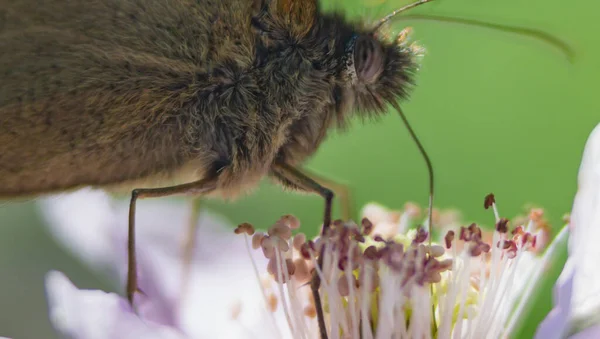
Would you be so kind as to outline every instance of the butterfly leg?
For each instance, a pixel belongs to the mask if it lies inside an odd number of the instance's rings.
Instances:
[[[346,185],[333,180],[324,176],[305,169],[300,170],[305,173],[304,174],[318,182],[319,184],[332,190],[335,194],[336,199],[340,202],[340,210],[342,218],[345,222],[355,217],[352,198],[349,187]]]
[[[168,187],[145,189],[133,189],[131,197],[129,211],[128,244],[128,265],[126,289],[126,293],[128,301],[132,306],[135,292],[139,291],[137,283],[137,271],[135,245],[135,221],[136,203],[138,199],[162,197],[177,195],[200,195],[208,193],[216,188],[215,179],[205,179],[185,184]]]
[[[322,196],[325,200],[324,219],[323,223],[322,234],[327,230],[331,223],[332,202],[334,197],[333,191],[321,185],[315,180],[293,167],[289,165],[281,163],[277,163],[272,166],[272,175],[281,181],[284,186],[286,186],[316,193]],[[320,278],[315,270],[311,282],[311,289],[315,304],[320,334],[321,339],[328,339],[324,317],[321,299],[319,294]],[[317,265],[321,268],[323,263],[323,256],[320,252]]]

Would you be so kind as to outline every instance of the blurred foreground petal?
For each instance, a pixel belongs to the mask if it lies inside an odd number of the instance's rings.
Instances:
[[[574,335],[570,336],[571,339],[596,339],[600,338],[600,326],[594,326],[592,327],[586,328],[586,329]]]
[[[112,266],[115,259],[114,254],[114,248],[110,238],[106,236],[107,230],[114,224],[116,219],[111,206],[112,202],[106,194],[100,191],[89,189],[82,190],[67,194],[62,194],[40,199],[41,208],[52,235],[73,254],[95,269],[105,269]]]
[[[600,258],[600,247],[597,242],[600,237],[600,125],[598,125],[591,134],[586,144],[578,178],[578,189],[573,206],[570,221],[569,258],[555,287],[555,307],[541,324],[536,334],[536,338],[544,339],[561,338],[573,330],[577,331],[594,324],[598,324],[600,317],[600,271],[598,267],[598,258]],[[589,338],[582,333],[576,335],[577,338]],[[592,338],[600,338],[599,334]]]
[[[81,339],[103,339],[107,338],[122,339],[152,338],[169,339],[185,338],[174,329],[141,318],[134,314],[127,301],[115,294],[92,290],[78,290],[62,273],[54,271],[49,273],[46,278],[46,287],[49,305],[49,316],[54,327],[65,337]]]
[[[598,125],[591,134],[585,148],[578,181],[578,192],[575,199],[571,216],[571,227],[572,237],[569,244],[569,260],[574,260],[575,271],[574,287],[572,305],[574,318],[588,317],[593,314],[597,316],[600,312],[600,271],[598,267],[598,260],[600,256],[600,247],[598,243],[600,236],[600,125]]]
[[[543,339],[562,338],[567,333],[569,325],[569,319],[571,311],[571,303],[573,287],[574,270],[573,272],[572,262],[567,262],[554,288],[554,302],[555,306],[544,320],[540,324],[536,333],[535,339]]]
[[[184,281],[183,245],[187,236],[191,234],[187,228],[190,210],[183,204],[167,202],[164,198],[140,201],[136,217],[136,232],[139,285],[144,294],[137,294],[134,301],[141,317],[144,321],[180,330],[191,338],[226,338],[247,337],[248,332],[263,322],[267,314],[260,292],[259,283],[253,279],[254,273],[243,239],[233,234],[233,225],[207,212],[202,212],[197,231],[194,252],[188,274]],[[127,264],[127,224],[128,204],[124,202],[117,203],[101,192],[88,189],[47,199],[41,205],[51,221],[50,229],[60,242],[96,269],[108,266],[114,278],[118,280],[119,290],[124,288]],[[86,329],[94,313],[86,315],[84,309],[77,319]],[[94,291],[97,295],[119,297],[99,291]],[[256,254],[256,262],[267,263]]]

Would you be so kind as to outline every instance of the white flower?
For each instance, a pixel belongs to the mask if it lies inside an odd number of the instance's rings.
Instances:
[[[145,295],[136,295],[137,316],[122,297],[116,294],[93,290],[78,290],[61,272],[48,273],[46,284],[51,321],[57,330],[67,337],[80,339],[178,338],[247,338],[255,325],[273,317],[265,308],[243,238],[233,234],[233,228],[227,228],[228,223],[206,212],[202,212],[197,233],[196,246],[188,279],[182,281],[182,252],[188,215],[184,205],[147,200],[140,204],[137,217],[137,245],[139,284]],[[127,203],[115,203],[104,192],[85,190],[43,200],[43,209],[47,215],[53,235],[92,267],[110,273],[119,283],[119,291],[123,290],[126,269]],[[262,264],[266,262],[257,256],[255,260]]]
[[[571,333],[576,333],[569,338],[600,338],[600,270],[598,264],[600,256],[600,247],[598,243],[600,236],[600,125],[598,125],[591,134],[586,144],[579,172],[578,183],[578,189],[573,206],[570,222],[569,257],[555,287],[555,307],[540,326],[535,338],[544,339],[562,338]]]
[[[197,235],[197,247],[188,279],[182,281],[182,247],[187,215],[184,206],[156,201],[144,201],[138,210],[137,229],[140,286],[144,293],[136,301],[137,315],[120,295],[92,290],[79,290],[60,272],[49,272],[46,282],[51,320],[57,330],[66,336],[79,339],[112,338],[318,338],[316,311],[308,284],[321,248],[325,250],[323,270],[317,270],[322,280],[321,291],[330,338],[388,338],[394,334],[405,337],[468,338],[499,338],[509,334],[521,318],[530,295],[556,245],[556,239],[541,257],[532,252],[546,223],[537,209],[510,231],[506,219],[501,219],[490,195],[488,203],[493,207],[496,225],[494,232],[487,232],[472,224],[453,233],[447,231],[459,225],[456,213],[435,213],[435,223],[445,236],[431,246],[427,244],[428,232],[412,230],[420,211],[414,204],[407,204],[402,212],[393,212],[372,203],[362,212],[376,223],[364,219],[361,226],[337,221],[327,237],[307,241],[303,234],[291,235],[301,225],[293,216],[284,216],[266,233],[255,233],[252,226],[245,224],[238,227],[237,236],[221,220],[204,212]],[[46,200],[44,204],[54,235],[94,268],[110,272],[124,283],[126,264],[127,204],[115,204],[103,192],[83,190],[76,193]],[[250,242],[255,249],[262,248],[263,257],[249,250]],[[563,239],[566,233],[563,229],[557,240]],[[266,279],[260,275],[266,269],[269,273]]]
[[[535,252],[538,236],[545,235],[545,223],[540,210],[533,210],[523,224],[510,228],[507,219],[500,218],[492,194],[486,198],[486,205],[493,208],[496,224],[494,232],[487,234],[475,224],[445,233],[437,244],[428,245],[428,233],[421,229],[407,230],[418,213],[418,208],[409,203],[402,212],[391,212],[378,205],[368,205],[364,211],[375,223],[365,218],[360,225],[336,221],[326,235],[309,242],[303,234],[292,236],[292,230],[300,225],[294,217],[286,216],[278,221],[265,233],[255,233],[251,227],[246,225],[238,229],[239,233],[253,234],[253,247],[261,250],[268,260],[267,269],[272,277],[270,284],[265,284],[265,293],[285,316],[287,321],[280,330],[296,338],[319,338],[319,331],[316,318],[316,308],[307,285],[311,269],[316,268],[319,255],[323,253],[323,268],[315,269],[321,280],[320,296],[323,301],[328,338],[502,338],[510,334],[521,319],[531,295],[558,243],[565,239],[567,233],[565,227],[540,257]],[[444,218],[436,212],[436,222],[444,221],[439,227],[444,229],[458,222],[453,218]],[[263,334],[267,339],[279,337],[266,329]]]

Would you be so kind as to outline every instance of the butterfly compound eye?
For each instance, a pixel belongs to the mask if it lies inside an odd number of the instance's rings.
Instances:
[[[360,81],[364,83],[372,83],[376,81],[382,72],[384,64],[384,56],[381,44],[374,38],[370,36],[364,36],[359,38],[355,45],[354,56],[354,62],[357,76]]]

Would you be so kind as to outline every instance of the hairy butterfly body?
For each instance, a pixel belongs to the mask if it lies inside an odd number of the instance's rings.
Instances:
[[[37,194],[89,185],[139,187],[181,183],[208,178],[215,179],[215,193],[228,197],[241,193],[271,171],[271,166],[275,161],[298,166],[317,149],[331,126],[343,124],[353,111],[369,114],[385,112],[387,102],[405,96],[414,66],[409,49],[381,43],[369,33],[345,22],[340,16],[320,14],[316,1],[278,1],[262,4],[251,1],[168,1],[118,0],[72,1],[51,0],[38,4],[28,0],[10,0],[2,4],[4,14],[0,38],[2,82],[0,86],[0,196],[8,197]]]

